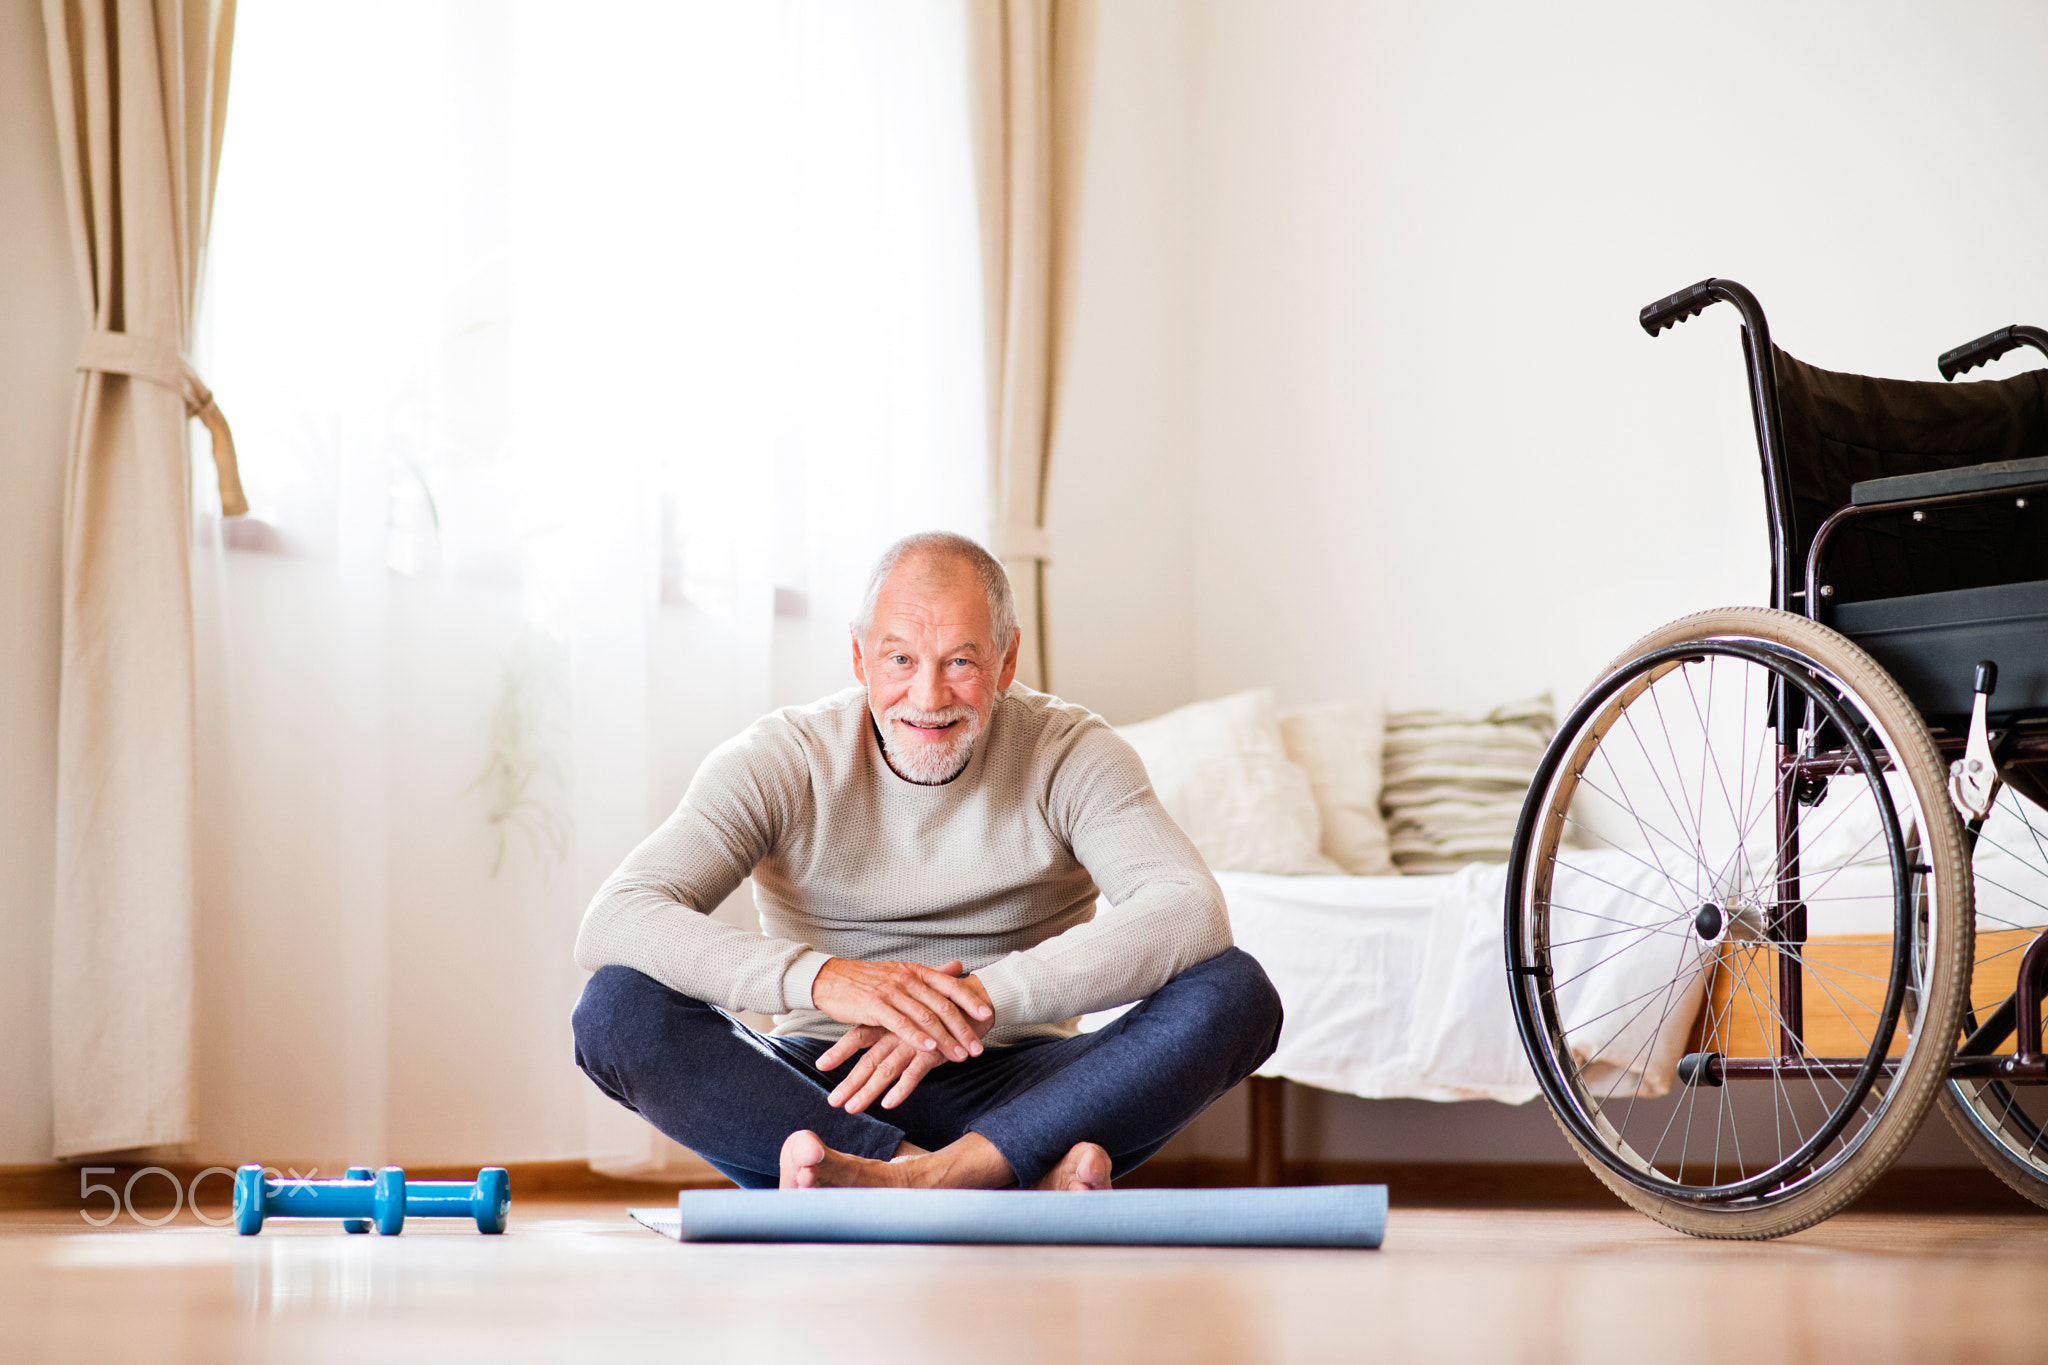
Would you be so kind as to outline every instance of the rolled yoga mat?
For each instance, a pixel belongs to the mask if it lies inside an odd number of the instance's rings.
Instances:
[[[910,1243],[1378,1248],[1388,1212],[1385,1185],[1334,1185],[1272,1188],[1148,1189],[1086,1193],[1059,1192],[865,1189],[761,1190],[685,1190],[678,1196],[679,1240],[704,1242]]]

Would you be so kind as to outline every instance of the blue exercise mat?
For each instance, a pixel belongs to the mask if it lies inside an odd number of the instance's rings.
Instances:
[[[1378,1248],[1383,1237],[1387,1208],[1387,1188],[1376,1184],[1271,1188],[1147,1189],[1090,1193],[1056,1192],[864,1189],[764,1190],[685,1190],[678,1195],[679,1240],[704,1242],[911,1243]]]

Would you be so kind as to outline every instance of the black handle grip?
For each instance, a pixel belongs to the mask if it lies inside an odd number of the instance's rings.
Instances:
[[[2017,325],[2003,328],[1958,347],[1941,355],[1938,361],[1939,371],[1946,380],[1952,380],[1971,369],[1994,360],[2027,343],[2025,339],[2014,335]]]
[[[1977,663],[1974,674],[1974,692],[1988,696],[1995,692],[1998,670],[1997,663],[1987,660]]]
[[[1666,329],[1697,315],[1717,301],[1712,291],[1716,280],[1709,278],[1667,297],[1645,306],[1640,312],[1639,320],[1646,333],[1653,337]]]

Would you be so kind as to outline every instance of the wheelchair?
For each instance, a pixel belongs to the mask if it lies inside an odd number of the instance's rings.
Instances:
[[[1675,620],[1622,652],[1562,720],[1526,795],[1509,861],[1505,958],[1515,1021],[1541,1088],[1574,1150],[1619,1198],[1658,1221],[1699,1237],[1764,1239],[1807,1228],[1849,1205],[1900,1155],[1936,1103],[1970,1149],[2020,1195],[2048,1207],[2048,1058],[2041,1043],[2048,942],[2048,371],[1964,384],[1881,379],[1819,370],[1774,347],[1759,301],[1733,280],[1709,279],[1642,309],[1639,321],[1651,338],[1723,301],[1738,311],[1768,516],[1773,606],[1715,609]],[[2014,325],[1939,357],[1944,381],[2023,345],[2048,353],[2048,331]],[[1601,898],[1584,894],[1597,865],[1635,870]]]

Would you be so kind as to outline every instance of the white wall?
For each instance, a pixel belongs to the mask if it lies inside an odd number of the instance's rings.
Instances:
[[[72,364],[81,328],[58,165],[40,14],[36,5],[0,5],[0,1165],[47,1161],[51,1151],[48,1017],[53,863],[59,559],[62,476],[73,386]]]
[[[1548,686],[1564,701],[1638,633],[1694,608],[1763,601],[1768,587],[1761,494],[1732,311],[1724,306],[1652,342],[1634,321],[1640,305],[1711,274],[1737,278],[1757,292],[1785,349],[1828,368],[1935,380],[1935,355],[1999,325],[2048,316],[2048,263],[2034,247],[2048,208],[2048,88],[2039,79],[2048,15],[2040,5],[1528,5],[1209,2],[1196,10],[1193,356],[1198,693],[1272,684],[1290,701],[1383,691],[1394,705],[1484,706]]]
[[[1688,610],[1765,600],[1768,580],[1762,497],[1732,310],[1719,308],[1653,341],[1635,323],[1640,305],[1711,274],[1740,279],[1762,298],[1781,346],[1827,368],[1933,380],[1936,354],[2004,323],[2048,319],[2048,270],[2030,229],[2048,219],[2048,90],[2038,78],[2048,10],[2035,5],[1527,5],[1111,0],[1103,6],[1073,364],[1054,464],[1052,617],[1057,689],[1119,721],[1250,686],[1272,685],[1288,703],[1381,692],[1396,706],[1484,707],[1547,687],[1564,704],[1636,636]],[[1383,1104],[1327,1095],[1296,1104],[1298,1154],[1413,1160],[1448,1151],[1500,1160],[1569,1159],[1534,1109]],[[1219,1111],[1176,1150],[1240,1151],[1239,1115]],[[1937,1124],[1913,1159],[1964,1160]]]

